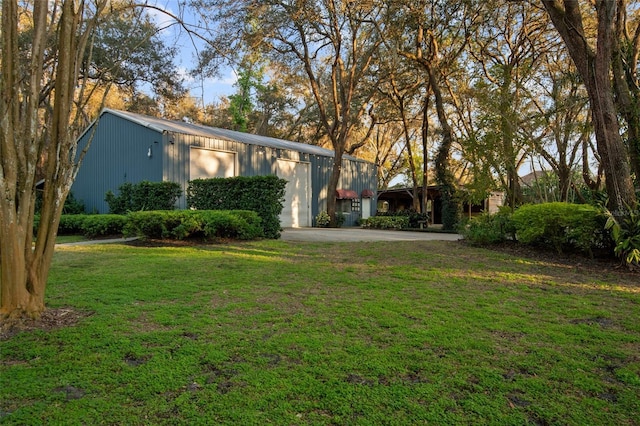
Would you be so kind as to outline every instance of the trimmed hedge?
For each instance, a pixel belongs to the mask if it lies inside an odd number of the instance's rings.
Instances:
[[[256,212],[262,220],[262,225],[264,237],[275,239],[279,238],[281,234],[281,229],[279,217],[283,209],[286,181],[271,174],[271,176],[255,176],[249,177],[243,176],[228,178],[197,179],[189,182],[187,193],[187,207],[198,210],[248,210]]]
[[[429,219],[429,213],[420,213],[413,209],[408,209],[395,212],[378,212],[375,216],[388,216],[392,217],[399,216],[408,218],[408,223],[406,228],[411,228],[416,229],[420,228],[420,222],[426,223]]]
[[[99,215],[74,214],[65,214],[61,215],[57,233],[60,235],[83,235],[88,238],[92,238],[115,235],[121,235],[127,220],[125,215],[120,215],[109,214]],[[37,232],[37,225],[34,232]]]
[[[118,196],[109,191],[105,194],[105,200],[109,206],[109,212],[113,214],[125,214],[131,211],[154,210],[174,210],[177,199],[182,195],[182,190],[179,184],[174,182],[155,182],[143,181],[135,184],[129,183],[125,183],[120,186]]]
[[[122,234],[127,221],[126,216],[113,214],[104,214],[102,215],[87,215],[82,224],[82,230],[84,235],[88,238],[94,238],[103,236],[118,235]]]
[[[182,210],[178,211],[148,211],[132,212],[127,215],[127,224],[124,230],[125,235],[136,235],[144,238],[163,239],[175,239],[182,240],[188,238],[203,238],[211,240],[218,238],[233,238],[246,240],[259,238],[264,236],[260,218],[257,213],[252,211],[196,210]]]
[[[370,217],[361,221],[361,227],[365,228],[386,229],[394,229],[398,230],[407,228],[409,225],[409,216],[373,216],[375,217]]]
[[[521,243],[542,246],[551,246],[560,253],[565,250],[578,250],[591,254],[593,248],[602,248],[607,244],[604,226],[606,219],[599,209],[590,205],[556,202],[540,204],[525,205],[516,210],[510,218],[515,228],[517,240]]]
[[[58,230],[58,235],[79,235],[84,233],[83,228],[83,224],[88,215],[84,214],[62,214],[59,221]]]

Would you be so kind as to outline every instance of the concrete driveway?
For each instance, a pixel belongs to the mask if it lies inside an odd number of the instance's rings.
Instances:
[[[285,241],[329,242],[347,242],[370,241],[432,241],[436,240],[453,241],[463,238],[458,234],[453,234],[434,232],[419,232],[387,230],[365,229],[354,227],[350,228],[285,228],[280,238]]]

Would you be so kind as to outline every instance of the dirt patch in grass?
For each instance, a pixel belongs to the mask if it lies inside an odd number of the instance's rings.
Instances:
[[[39,319],[4,319],[0,324],[0,340],[6,340],[21,332],[30,332],[36,330],[42,330],[47,331],[67,327],[74,326],[84,318],[91,316],[93,312],[82,311],[69,307],[51,308],[45,310],[42,314]]]

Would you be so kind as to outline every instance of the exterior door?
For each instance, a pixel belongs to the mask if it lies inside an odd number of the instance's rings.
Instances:
[[[362,209],[361,214],[362,219],[366,219],[370,217],[371,205],[371,198],[363,198],[362,201]]]

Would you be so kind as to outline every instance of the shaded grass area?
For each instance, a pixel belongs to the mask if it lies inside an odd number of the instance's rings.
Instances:
[[[0,422],[8,424],[201,424],[535,424],[640,424],[640,286],[635,275],[583,268],[467,247],[457,242],[350,243],[295,243],[263,241],[192,247],[136,247],[117,245],[63,247],[56,252],[48,290],[49,308],[69,308],[92,314],[73,327],[20,333],[2,341],[0,372]]]

